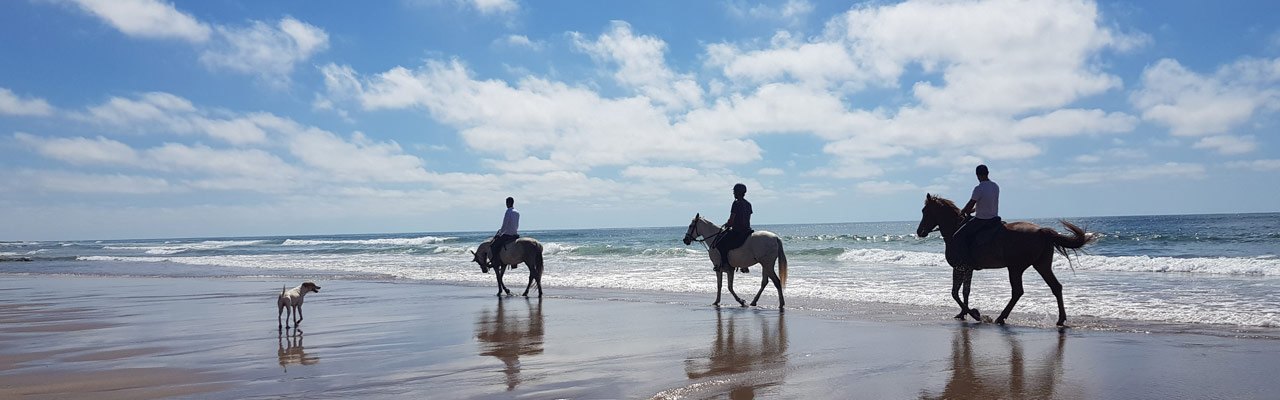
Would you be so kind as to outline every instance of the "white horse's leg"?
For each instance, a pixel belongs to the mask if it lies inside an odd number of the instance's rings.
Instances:
[[[504,265],[502,266],[498,266],[495,270],[498,282],[499,288],[497,295],[500,296],[504,293],[511,296],[511,292],[505,285],[503,279],[505,272],[506,266]]]
[[[723,272],[716,268],[717,278],[717,294],[715,302],[712,304],[718,306],[720,303],[723,287]]]
[[[527,285],[525,290],[521,296],[527,297],[528,293],[534,282],[535,267],[529,264],[531,263],[526,263],[526,266],[529,272],[529,276]]]
[[[773,260],[767,260],[760,263],[763,268],[762,275],[762,284],[757,294],[750,305],[756,306],[758,301],[764,290],[768,285],[771,279],[772,279],[779,290],[780,306],[782,305],[781,286],[779,285],[777,276],[774,270]]]
[[[721,269],[725,270],[728,277],[728,288],[731,294],[738,303],[742,306],[746,305],[745,301],[737,295],[734,289],[734,284],[733,286],[735,272],[733,267],[731,265],[727,265]]]

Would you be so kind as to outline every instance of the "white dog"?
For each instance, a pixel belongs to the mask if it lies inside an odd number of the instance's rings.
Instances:
[[[294,321],[294,329],[298,326],[303,319],[301,309],[304,297],[309,292],[319,292],[320,287],[309,280],[292,289],[286,290],[283,286],[277,302],[278,308],[278,325],[280,322],[280,318],[288,307],[291,320],[295,311],[298,317]],[[282,328],[288,328],[288,324],[284,324]]]

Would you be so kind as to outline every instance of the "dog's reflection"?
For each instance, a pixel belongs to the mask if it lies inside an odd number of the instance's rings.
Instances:
[[[300,330],[294,330],[292,333],[280,332],[279,337],[278,363],[287,372],[287,365],[311,365],[319,362],[319,357],[310,356],[304,351],[303,342],[303,334]]]
[[[482,311],[476,324],[476,337],[480,342],[481,351],[480,355],[496,357],[504,363],[507,391],[513,390],[521,381],[521,356],[531,356],[543,353],[543,323],[541,299],[524,299],[526,313],[515,310],[509,310],[506,304],[508,300],[518,302],[519,299],[500,299],[494,312],[488,309]]]
[[[753,399],[758,389],[781,384],[785,374],[788,342],[784,313],[768,314],[758,312],[748,316],[735,311],[717,311],[716,334],[709,351],[685,360],[686,376],[691,379],[718,378],[727,383],[729,397],[733,399]]]
[[[961,327],[957,331],[952,344],[952,375],[941,394],[936,396],[921,394],[923,399],[984,398],[1084,398],[1083,394],[1062,393],[1059,386],[1064,374],[1063,358],[1066,335],[1060,332],[1055,343],[1045,350],[1045,354],[1028,362],[1024,357],[1024,347],[1017,334],[1007,331],[1001,333],[1009,346],[982,351],[976,355],[970,335],[975,328]]]

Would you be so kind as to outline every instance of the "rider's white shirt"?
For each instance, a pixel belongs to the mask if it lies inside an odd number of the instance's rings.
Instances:
[[[998,217],[999,193],[999,186],[993,181],[988,180],[980,182],[974,189],[970,199],[977,202],[975,208],[975,217],[979,219],[990,219]]]
[[[520,215],[518,211],[513,208],[508,208],[505,213],[501,229],[496,233],[500,235],[517,235]]]

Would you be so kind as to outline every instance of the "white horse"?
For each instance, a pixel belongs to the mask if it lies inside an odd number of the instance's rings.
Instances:
[[[501,296],[504,292],[508,295],[512,294],[503,281],[503,275],[508,268],[513,269],[522,262],[527,266],[530,274],[529,281],[522,296],[528,296],[528,292],[535,282],[537,282],[538,296],[542,298],[541,278],[543,271],[543,247],[537,240],[530,238],[520,238],[507,244],[502,250],[500,256],[503,265],[494,266],[490,264],[490,247],[494,238],[489,238],[478,246],[477,250],[471,252],[473,256],[473,261],[480,265],[482,272],[487,273],[492,268],[495,272],[499,288],[497,295]]]
[[[733,287],[734,268],[743,268],[758,264],[764,266],[762,284],[751,305],[756,306],[760,296],[771,280],[777,289],[779,298],[779,308],[784,305],[783,289],[787,275],[787,261],[781,239],[771,232],[758,230],[753,232],[741,247],[732,250],[728,253],[730,265],[725,268],[720,267],[721,255],[715,246],[717,237],[726,231],[698,214],[692,221],[683,239],[686,246],[696,240],[708,245],[708,252],[717,273],[717,298],[714,304],[719,306],[722,287],[722,273],[728,273],[728,289],[740,304],[745,306],[744,300],[738,297]],[[774,271],[775,260],[778,264],[780,275]]]

